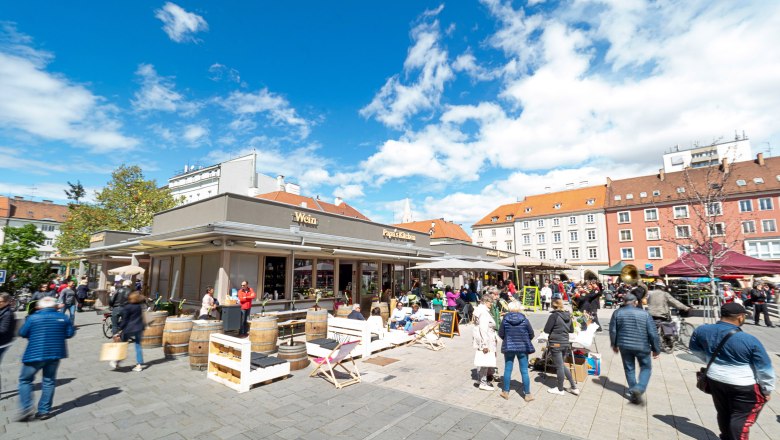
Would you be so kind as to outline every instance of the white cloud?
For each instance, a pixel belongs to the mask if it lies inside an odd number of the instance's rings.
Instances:
[[[153,65],[147,64],[140,64],[135,74],[140,78],[141,88],[133,94],[135,98],[132,102],[133,107],[138,111],[157,111],[180,112],[184,115],[190,115],[196,112],[199,106],[197,104],[187,101],[182,95],[175,91],[175,85],[172,77],[161,77],[156,71]]]
[[[215,63],[210,66],[208,70],[210,75],[209,79],[216,82],[223,81],[223,80],[237,83],[244,87],[246,86],[246,83],[242,81],[238,70],[228,67],[219,63]]]
[[[352,184],[350,185],[345,185],[337,187],[333,192],[334,197],[340,197],[345,200],[352,200],[357,199],[365,195],[361,185]]]
[[[17,196],[21,196],[28,200],[40,201],[43,200],[50,200],[61,203],[67,203],[68,201],[64,191],[71,188],[66,183],[67,178],[62,182],[36,182],[33,184],[22,184],[3,182],[0,181],[0,194],[10,197]],[[102,188],[96,187],[89,187],[85,186],[86,197],[81,201],[94,202],[94,193]],[[75,183],[76,179],[72,179],[71,182]]]
[[[300,138],[305,139],[310,133],[311,122],[301,117],[285,98],[269,91],[266,87],[254,93],[246,93],[238,91],[233,92],[225,99],[216,99],[218,103],[240,118],[231,124],[231,128],[243,130],[248,127],[253,128],[248,118],[260,114],[264,115],[276,126],[289,126],[296,129]]]
[[[172,40],[179,43],[184,42],[194,42],[198,41],[194,36],[196,33],[208,30],[208,24],[203,17],[185,10],[179,6],[168,1],[162,8],[155,11],[155,17],[163,22],[163,29],[170,38]]]
[[[209,129],[201,125],[191,124],[193,125],[188,125],[184,128],[183,137],[185,141],[194,146],[208,141]]]
[[[103,98],[94,94],[83,85],[73,83],[62,75],[45,71],[52,55],[37,50],[30,46],[30,38],[17,33],[12,25],[6,23],[0,30],[0,116],[0,128],[4,128],[13,133],[25,133],[47,140],[63,141],[81,147],[85,146],[96,152],[105,152],[131,149],[138,144],[137,140],[121,133],[121,125],[115,117],[117,109],[107,104]]]
[[[474,54],[469,51],[458,56],[452,64],[452,69],[456,72],[466,72],[472,79],[480,81],[487,81],[492,80],[500,76],[501,71],[489,70],[479,65]]]
[[[431,23],[423,22],[412,29],[411,34],[414,44],[409,50],[404,65],[403,79],[416,75],[415,80],[407,85],[400,75],[391,76],[369,104],[360,110],[361,117],[374,117],[388,127],[403,128],[406,124],[408,118],[423,111],[435,109],[439,105],[445,84],[455,77],[448,63],[448,54],[440,45],[439,21],[435,20]],[[441,6],[435,10],[423,13],[423,18],[435,17],[443,8]]]

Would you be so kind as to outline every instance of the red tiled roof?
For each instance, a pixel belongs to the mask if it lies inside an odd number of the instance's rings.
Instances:
[[[256,198],[271,200],[295,206],[303,206],[300,204],[305,203],[307,208],[329,213],[370,221],[370,219],[345,202],[337,205],[308,197],[294,194],[282,191],[276,191],[264,194],[257,195]]]
[[[506,223],[512,223],[518,219],[527,218],[533,218],[550,215],[602,209],[605,205],[606,191],[606,185],[600,185],[529,196],[520,202],[500,206],[472,226],[479,226],[494,225]],[[495,223],[490,219],[498,217]]]
[[[49,202],[40,202],[4,197],[0,197],[0,217],[33,220],[49,220],[61,223],[68,219],[68,207],[64,205],[60,205]]]
[[[433,223],[433,234],[430,235],[431,238],[450,238],[471,243],[471,238],[460,225],[440,219],[433,219],[431,220],[427,220],[405,223],[394,224],[393,226],[408,229],[427,234],[430,233]]]
[[[764,165],[759,164],[759,160],[736,162],[728,164],[729,176],[723,181],[723,166],[690,169],[683,171],[650,175],[611,181],[608,185],[606,208],[620,208],[648,204],[677,203],[687,201],[693,197],[691,185],[700,193],[707,193],[707,184],[724,184],[723,194],[727,196],[780,190],[780,157],[763,159]],[[679,192],[678,188],[685,188],[686,192]],[[621,200],[614,200],[617,195]]]

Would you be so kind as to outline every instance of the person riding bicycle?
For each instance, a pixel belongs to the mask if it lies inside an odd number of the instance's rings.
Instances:
[[[667,322],[671,321],[671,316],[670,305],[678,309],[684,313],[688,312],[690,308],[676,299],[669,293],[666,290],[666,286],[662,284],[655,284],[654,289],[649,291],[647,301],[648,311],[655,321],[660,321]]]
[[[123,308],[128,302],[128,298],[131,292],[130,286],[132,285],[132,281],[128,280],[124,280],[121,288],[117,289],[116,293],[109,298],[109,306],[111,307],[112,313],[111,318],[113,335],[119,331],[118,319],[123,312]]]

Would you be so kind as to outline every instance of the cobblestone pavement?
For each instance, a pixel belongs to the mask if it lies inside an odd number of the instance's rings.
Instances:
[[[160,349],[144,350],[147,368],[142,372],[131,371],[134,362],[127,361],[117,371],[109,371],[107,364],[97,361],[101,343],[108,341],[102,336],[100,317],[91,311],[77,315],[78,334],[69,342],[70,357],[62,361],[59,370],[52,418],[46,421],[12,422],[18,407],[16,387],[25,340],[17,340],[5,355],[0,370],[2,374],[2,393],[0,403],[0,438],[7,440],[22,438],[73,439],[334,439],[498,439],[511,438],[534,439],[565,439],[588,434],[584,432],[559,433],[539,426],[534,427],[492,411],[492,407],[474,408],[452,397],[459,394],[464,401],[474,395],[469,377],[471,348],[454,346],[432,356],[433,352],[414,347],[390,350],[381,355],[401,359],[393,370],[395,380],[381,370],[386,368],[358,362],[361,371],[367,371],[364,382],[338,391],[323,379],[307,377],[311,367],[294,373],[290,378],[255,388],[243,395],[207,379],[204,372],[190,370],[187,358],[166,361]],[[423,371],[415,371],[417,360],[430,359],[422,367]],[[449,358],[459,358],[457,365],[444,363]],[[465,335],[454,340],[460,343],[469,337]],[[396,383],[415,385],[410,390]],[[135,358],[130,346],[129,361]]]

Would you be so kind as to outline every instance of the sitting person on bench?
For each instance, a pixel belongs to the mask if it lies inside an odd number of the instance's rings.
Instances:
[[[363,320],[364,321],[365,319],[361,312],[361,308],[359,304],[354,304],[353,309],[347,317],[349,319],[359,320]]]
[[[386,330],[382,319],[380,307],[374,307],[371,311],[371,316],[367,320],[369,330],[372,334],[376,334],[380,340],[384,338]]]
[[[416,322],[425,321],[426,319],[425,315],[420,308],[419,304],[412,304],[412,314],[408,317],[408,321],[405,323],[404,328],[408,332],[411,328],[413,323]]]
[[[407,317],[403,309],[404,305],[400,302],[398,302],[396,307],[390,317],[390,324],[391,328],[398,329],[403,329],[408,321],[409,321],[409,317]]]

